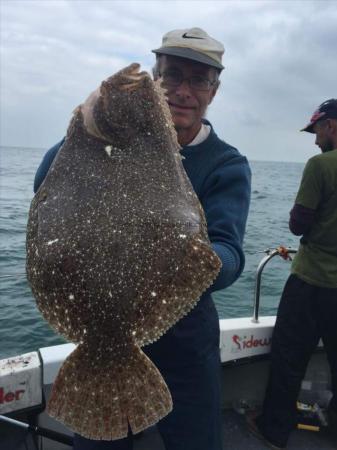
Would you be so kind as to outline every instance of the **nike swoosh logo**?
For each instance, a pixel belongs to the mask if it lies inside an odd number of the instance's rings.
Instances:
[[[203,40],[205,38],[190,36],[188,36],[187,33],[185,33],[181,36],[184,38],[191,39],[199,39]]]

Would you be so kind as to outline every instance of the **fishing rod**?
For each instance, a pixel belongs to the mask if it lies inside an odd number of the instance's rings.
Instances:
[[[12,426],[23,429],[30,433],[31,433],[35,436],[45,437],[51,440],[67,445],[71,447],[73,446],[73,439],[71,436],[42,427],[36,425],[32,425],[6,416],[0,415],[0,421]]]

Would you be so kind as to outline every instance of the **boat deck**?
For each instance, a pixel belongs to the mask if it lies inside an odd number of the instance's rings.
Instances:
[[[263,443],[248,432],[245,422],[245,417],[232,410],[226,410],[223,414],[223,416],[224,450],[260,450],[267,448]],[[316,432],[301,430],[295,430],[291,435],[287,449],[290,450],[336,450],[337,446],[337,439],[333,442],[333,438],[326,433],[322,432]],[[136,442],[133,450],[165,450],[163,444],[159,435],[155,429],[151,429],[140,437]]]

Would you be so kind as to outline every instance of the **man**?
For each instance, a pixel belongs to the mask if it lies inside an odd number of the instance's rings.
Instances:
[[[285,448],[291,431],[296,423],[296,402],[309,359],[321,338],[324,344],[331,370],[333,395],[328,408],[330,424],[337,423],[337,99],[330,99],[320,105],[307,126],[301,130],[316,134],[316,143],[320,148],[322,153],[311,158],[306,164],[295,204],[290,213],[289,228],[296,235],[302,235],[298,252],[292,263],[291,274],[285,286],[279,307],[273,335],[271,354],[271,371],[262,413],[256,420],[253,415],[248,417],[248,426],[253,433],[265,441],[268,446],[275,449]]]
[[[238,278],[244,267],[242,244],[250,197],[250,170],[246,159],[235,149],[218,138],[209,122],[204,119],[207,107],[213,99],[220,83],[218,79],[222,68],[223,45],[198,28],[175,30],[165,34],[161,47],[152,51],[156,54],[155,79],[160,78],[167,91],[167,99],[182,150],[184,167],[200,200],[206,215],[210,240],[223,265],[220,273],[213,286],[204,293],[194,309],[155,343],[143,349],[160,370],[170,389],[173,399],[173,411],[158,424],[159,431],[163,439],[166,450],[221,450],[220,382],[219,333],[219,319],[210,294],[231,284]],[[125,439],[111,442],[91,441],[75,434],[75,450],[101,449],[130,450],[132,446],[132,434]],[[59,144],[48,152],[37,173],[35,181],[35,190],[37,190],[61,144]]]

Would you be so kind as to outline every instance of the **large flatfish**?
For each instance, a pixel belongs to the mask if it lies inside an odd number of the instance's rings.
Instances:
[[[106,80],[75,112],[68,129],[66,138],[45,179],[31,203],[27,234],[27,275],[39,309],[52,328],[78,345],[62,366],[54,384],[48,407],[49,413],[77,433],[92,439],[114,440],[125,437],[129,427],[135,433],[152,425],[171,411],[172,405],[170,393],[158,370],[142,351],[141,347],[154,341],[191,310],[204,290],[210,285],[218,273],[221,263],[210,246],[203,211],[182,166],[178,143],[163,90],[144,72],[139,72],[139,64],[132,64]]]

